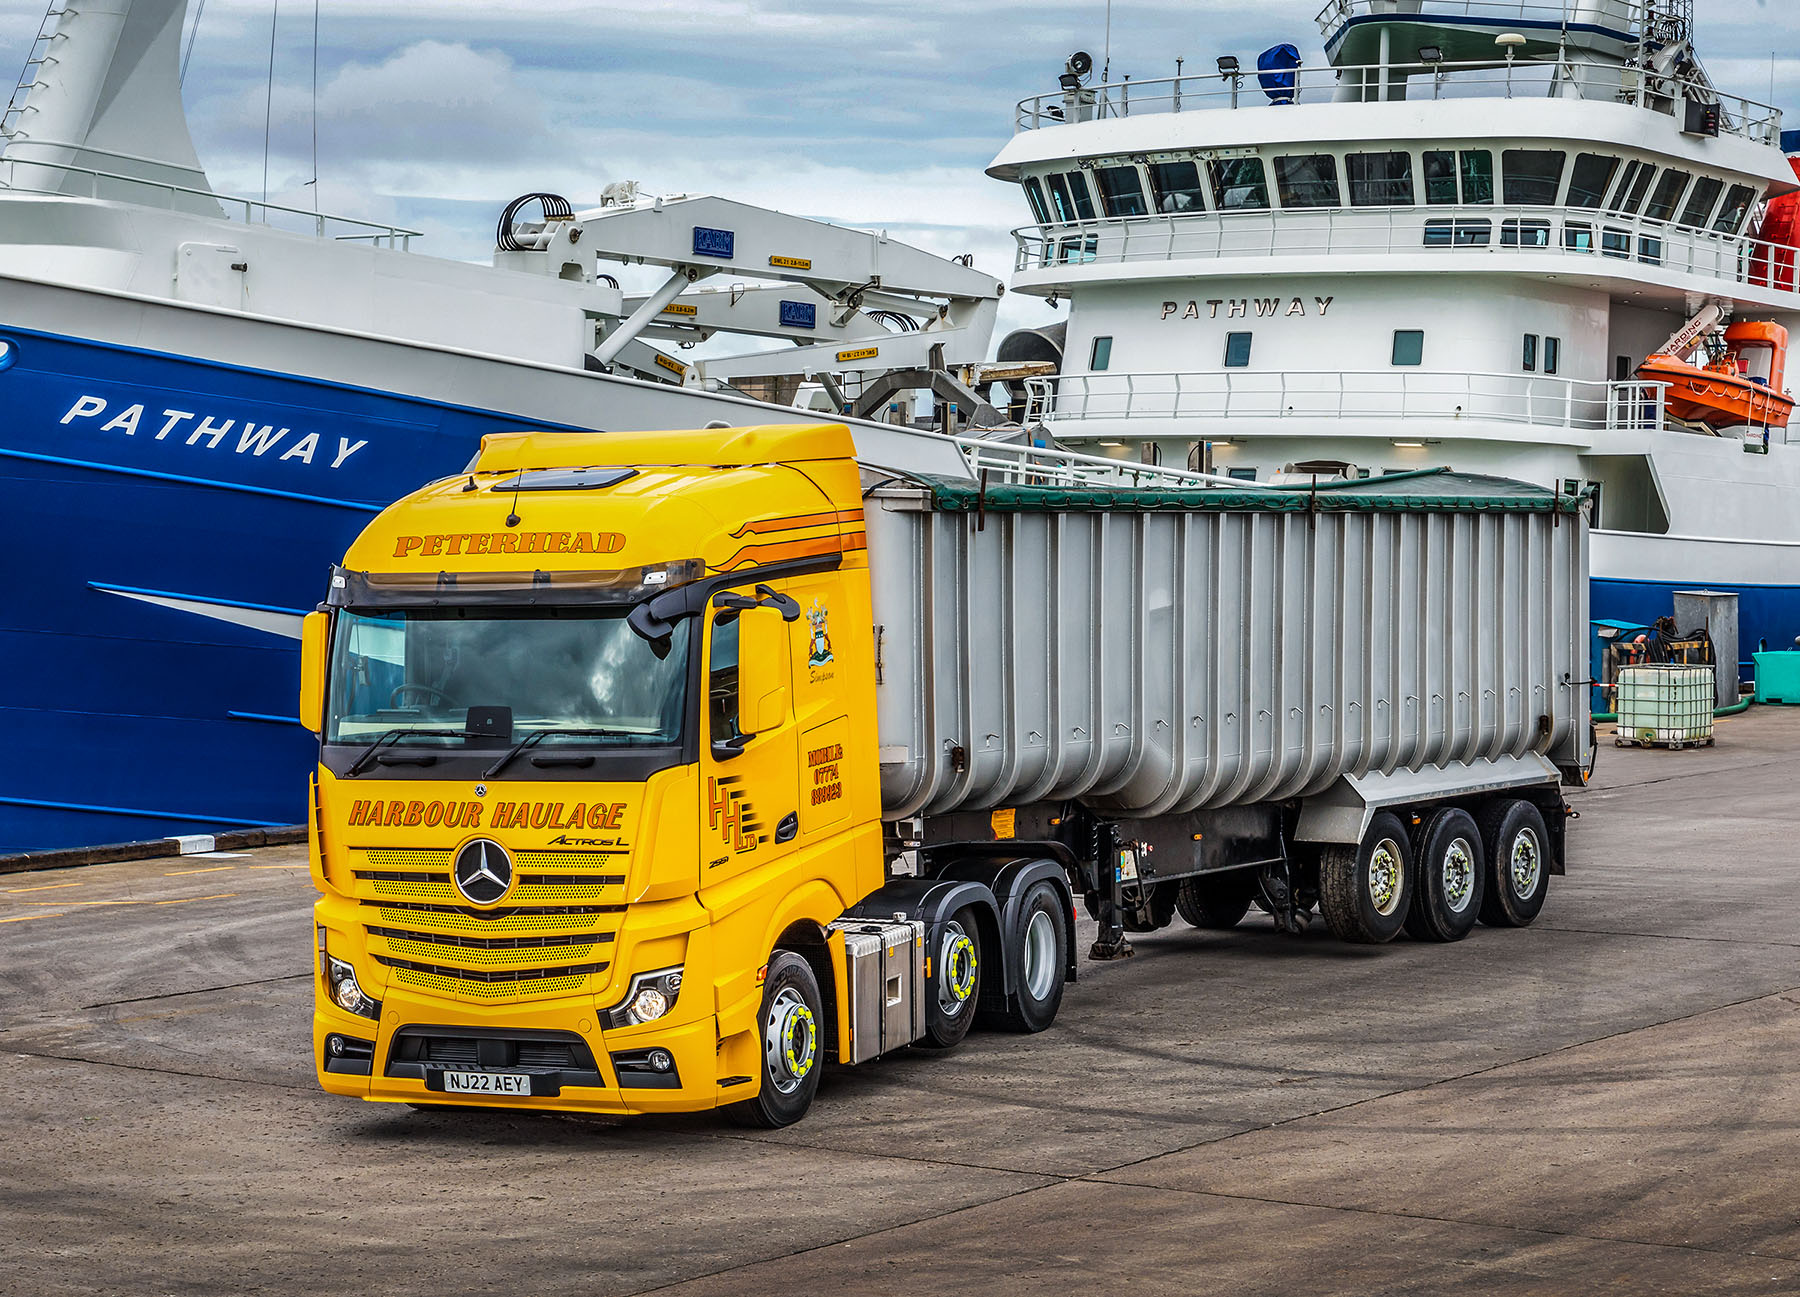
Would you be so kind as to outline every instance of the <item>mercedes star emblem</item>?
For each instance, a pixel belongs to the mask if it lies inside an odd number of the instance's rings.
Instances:
[[[467,900],[476,905],[485,906],[494,904],[503,898],[510,889],[514,880],[514,863],[504,848],[497,843],[486,839],[476,839],[465,844],[456,854],[453,864],[453,876],[456,887]]]

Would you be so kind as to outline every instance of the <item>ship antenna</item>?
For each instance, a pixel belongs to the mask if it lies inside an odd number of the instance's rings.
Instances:
[[[1112,0],[1106,0],[1102,74],[1100,79],[1102,84],[1106,84],[1109,80],[1110,58],[1110,39],[1112,8]]]
[[[314,190],[315,214],[320,211],[319,187],[318,104],[319,39],[320,33],[320,0],[314,0],[314,13],[312,55],[312,93],[311,116],[312,146],[312,178],[309,184]]]
[[[198,0],[195,11],[194,21],[181,64],[179,77],[180,83],[184,84],[203,16],[206,0]]]
[[[273,79],[279,10],[279,0],[272,0],[271,32],[265,119],[265,129],[262,200],[264,205],[264,222],[268,219],[267,205],[269,193],[270,142],[271,138]]]

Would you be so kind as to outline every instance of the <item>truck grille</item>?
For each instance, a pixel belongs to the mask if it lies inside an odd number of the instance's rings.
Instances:
[[[624,912],[624,873],[600,873],[602,865],[620,865],[624,852],[515,851],[518,876],[503,905],[492,910],[469,906],[455,887],[450,874],[450,850],[365,848],[352,850],[354,892],[363,907],[371,957],[389,969],[396,982],[448,998],[486,1002],[520,1000],[601,990],[610,961],[603,957],[616,939],[618,919]]]
[[[424,1080],[429,1070],[448,1068],[460,1070],[525,1070],[537,1073],[558,1073],[560,1085],[600,1086],[605,1083],[590,1046],[580,1037],[568,1032],[515,1030],[472,1027],[410,1026],[400,1028],[391,1042],[385,1074]]]

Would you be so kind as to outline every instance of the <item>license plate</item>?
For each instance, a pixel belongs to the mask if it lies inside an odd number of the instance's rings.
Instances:
[[[531,1079],[529,1074],[515,1073],[445,1071],[442,1075],[444,1091],[451,1093],[521,1095],[529,1096],[531,1092]]]

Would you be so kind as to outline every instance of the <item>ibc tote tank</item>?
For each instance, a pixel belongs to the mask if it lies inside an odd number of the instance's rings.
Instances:
[[[1438,470],[1308,488],[1242,490],[945,484],[878,489],[866,503],[880,671],[877,689],[882,795],[888,819],[1072,800],[1114,817],[1139,818],[1314,796],[1344,778],[1522,758],[1572,768],[1586,748],[1587,542],[1581,499],[1516,482]]]

